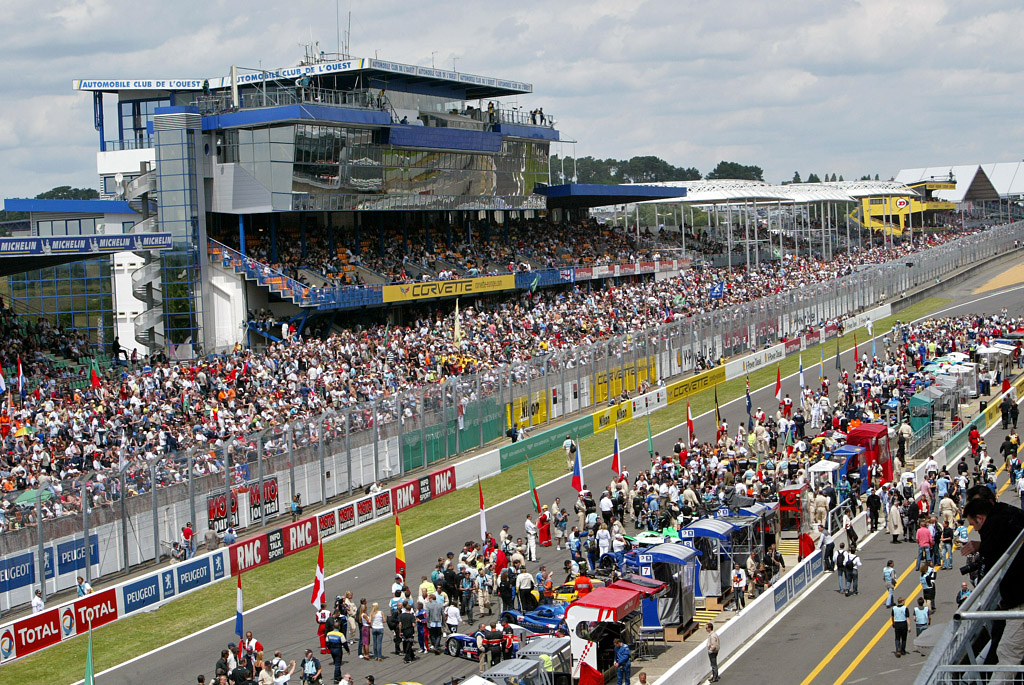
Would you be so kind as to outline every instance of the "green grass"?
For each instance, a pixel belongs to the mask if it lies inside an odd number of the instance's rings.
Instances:
[[[133,616],[94,632],[94,665],[98,673],[169,642],[235,616],[235,584],[224,581],[176,600],[156,611]],[[75,682],[84,675],[86,641],[73,639],[2,667],[5,682]],[[317,550],[313,548],[246,573],[243,578],[245,606],[250,609],[312,582]],[[389,550],[394,547],[394,526],[385,520],[324,543],[327,576]],[[454,521],[478,512],[478,493],[469,487],[401,514],[403,537],[408,542],[436,531],[438,521]],[[485,500],[493,504],[525,493],[528,484],[525,464],[485,480]],[[875,324],[876,333],[888,330],[895,320],[907,321],[923,316],[948,304],[952,300],[931,297]],[[543,484],[565,474],[564,455],[560,449],[530,461],[537,483]],[[584,464],[599,460],[611,452],[613,437],[611,430],[581,440]],[[651,415],[651,428],[655,435],[685,420],[685,402]],[[636,420],[619,427],[620,444],[625,446],[647,439],[647,421]],[[721,405],[744,394],[745,379],[739,378],[721,384],[716,388]],[[714,391],[708,389],[689,398],[694,417],[714,408]],[[758,388],[775,382],[776,368],[767,367],[750,374],[751,387]],[[805,379],[814,380],[814,365],[820,358],[818,345],[803,351]],[[825,372],[835,377],[834,362],[828,358],[835,353],[835,339],[825,343]],[[781,361],[782,376],[797,372],[800,361],[796,356]],[[328,594],[339,594],[346,590],[341,580],[328,581]],[[853,330],[839,340],[843,350],[853,345]],[[867,340],[866,328],[856,331],[859,341]],[[413,578],[424,569],[413,569]],[[861,351],[870,354],[870,346]]]

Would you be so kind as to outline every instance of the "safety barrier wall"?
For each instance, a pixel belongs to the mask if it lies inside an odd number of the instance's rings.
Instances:
[[[231,520],[243,529],[253,521],[249,488],[261,493],[260,482],[276,478],[278,500],[265,502],[268,519],[285,511],[293,494],[301,494],[306,505],[357,491],[376,481],[394,479],[409,471],[437,468],[452,456],[500,437],[513,415],[534,433],[549,421],[592,407],[595,399],[626,390],[633,394],[644,380],[661,381],[694,369],[700,356],[739,355],[814,322],[843,315],[899,294],[908,287],[1011,249],[1014,240],[1024,236],[1020,223],[973,236],[915,255],[916,266],[910,270],[901,262],[873,265],[835,281],[602,341],[590,347],[556,351],[539,359],[395,396],[390,407],[379,401],[287,428],[287,450],[283,429],[249,438],[260,449],[232,455],[233,477],[228,497],[223,475],[198,476],[193,483],[155,489],[127,500],[128,523],[122,526],[117,505],[94,508],[89,535],[99,546],[98,560],[82,574],[95,578],[122,569],[126,548],[129,566],[151,560],[158,552],[165,555],[187,520],[201,536],[211,522],[220,530]],[[36,530],[19,530],[0,535],[0,611],[29,602],[33,580],[13,588],[9,578],[23,578],[30,568],[40,583]],[[484,477],[558,448],[567,432],[583,438],[595,431],[594,418],[585,414],[563,426],[494,450],[460,472]],[[664,386],[666,404],[672,404],[756,365],[768,365],[778,352],[776,345],[744,359]],[[64,517],[44,524],[44,559],[53,557],[57,545],[76,540],[80,556],[84,557],[81,517]],[[45,579],[48,592],[69,588],[75,574],[59,573]],[[892,309],[889,304],[855,316],[854,325],[884,316]],[[613,277],[617,272],[594,267],[589,278]],[[660,395],[648,395],[648,412],[662,407]],[[385,422],[385,410],[404,419]],[[798,348],[783,343],[783,354],[793,354]],[[638,416],[635,397],[626,411]],[[154,536],[152,501],[158,503]],[[26,553],[36,555],[32,566],[26,565]],[[191,453],[168,457],[182,462]],[[616,414],[616,425],[629,418]],[[319,435],[328,436],[321,448]],[[822,330],[826,337],[838,331]]]
[[[150,610],[200,588],[273,562],[314,546],[320,542],[383,519],[390,519],[396,514],[455,491],[457,483],[454,465],[331,509],[281,526],[135,579],[129,580],[0,627],[0,662],[11,661],[71,638],[87,630],[90,622],[96,628],[143,610]],[[58,570],[65,563],[76,569],[75,560],[57,557]]]

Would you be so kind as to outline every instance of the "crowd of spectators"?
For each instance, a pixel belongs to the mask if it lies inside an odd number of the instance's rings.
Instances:
[[[824,262],[792,258],[778,264],[765,264],[750,274],[738,269],[689,270],[669,280],[627,283],[602,289],[576,286],[568,290],[527,293],[477,309],[469,305],[460,310],[460,335],[457,341],[451,313],[438,311],[401,326],[355,327],[322,339],[292,334],[258,354],[238,349],[234,354],[178,363],[146,359],[130,368],[118,365],[106,370],[97,388],[69,389],[57,371],[30,353],[43,342],[72,358],[81,353],[76,336],[41,324],[24,326],[5,314],[10,333],[3,353],[8,364],[20,351],[34,390],[14,405],[0,463],[0,475],[8,479],[10,493],[41,484],[57,493],[43,514],[55,516],[76,508],[77,478],[91,471],[99,472],[87,489],[98,505],[118,498],[116,468],[125,463],[127,494],[140,494],[152,487],[149,465],[156,464],[156,487],[186,480],[188,464],[181,452],[197,449],[193,475],[223,473],[225,447],[239,464],[247,463],[253,450],[252,432],[273,428],[265,455],[284,448],[282,425],[314,425],[308,420],[321,414],[351,410],[351,432],[384,428],[398,417],[412,421],[452,399],[438,382],[468,374],[481,373],[481,392],[494,391],[502,364],[511,366],[514,383],[529,380],[524,363],[549,352],[584,346],[613,336],[839,277],[864,264],[899,258],[913,250],[944,241],[953,236],[931,236],[926,243],[874,249]],[[567,368],[586,361],[585,352],[563,358]],[[296,447],[319,438],[309,430],[296,436]],[[711,285],[725,281],[723,298],[710,298]],[[416,388],[428,389],[422,393],[405,393]],[[332,430],[345,430],[338,420]]]
[[[374,273],[385,283],[402,283],[505,274],[544,268],[584,265],[598,265],[660,258],[657,242],[648,234],[639,246],[634,234],[599,224],[595,220],[556,223],[541,219],[510,220],[505,226],[476,224],[471,227],[431,228],[432,239],[428,242],[426,232],[421,230],[406,233],[399,227],[383,227],[383,240],[378,236],[355,251],[348,246],[337,245],[332,253],[325,227],[308,225],[304,238],[300,235],[279,236],[275,258],[268,243],[247,245],[247,256],[304,284],[319,287],[362,283],[357,270],[345,274],[344,266],[363,267]],[[214,238],[234,249],[238,249],[238,236],[231,231]],[[303,269],[315,273],[319,282],[310,282]]]

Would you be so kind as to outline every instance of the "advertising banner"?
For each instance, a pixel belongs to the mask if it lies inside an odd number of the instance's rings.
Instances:
[[[208,519],[217,533],[224,533],[228,527],[237,527],[239,523],[238,503],[236,494],[233,490],[230,495],[230,519],[228,515],[229,511],[228,499],[224,493],[207,496],[207,507]]]
[[[264,478],[263,484],[262,495],[261,494],[258,481],[251,481],[247,486],[249,497],[249,510],[250,522],[255,523],[260,521],[264,511],[268,519],[275,517],[280,513],[280,507],[278,481],[276,477]],[[265,504],[261,508],[261,502]]]
[[[669,405],[718,384],[724,381],[726,377],[725,366],[720,366],[690,378],[676,382],[667,386]]]
[[[483,293],[495,292],[515,289],[515,275],[509,275],[442,281],[382,286],[383,303],[412,301],[426,299],[466,296]]]

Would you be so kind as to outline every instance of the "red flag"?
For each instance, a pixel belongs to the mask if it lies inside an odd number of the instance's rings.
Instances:
[[[90,365],[90,384],[93,389],[99,388],[101,386],[101,382],[97,364],[94,358]]]
[[[319,610],[324,606],[325,596],[325,582],[324,573],[323,546],[321,541],[319,545],[319,551],[311,602],[314,607]]]
[[[775,396],[778,402],[782,402],[783,395],[782,392],[781,373],[781,369],[780,365],[777,365],[777,378],[775,390]]]
[[[480,508],[480,528],[481,534],[480,539],[482,544],[486,542],[486,533],[487,529],[484,499],[482,489],[482,484],[478,475],[479,500]]]
[[[583,661],[580,666],[578,685],[604,685],[605,681],[604,676],[601,672]]]
[[[859,355],[855,331],[853,335],[855,345],[854,348],[854,352],[855,366],[859,363]]]
[[[621,476],[620,454],[619,447],[619,440],[616,427],[614,432],[613,453],[613,460],[611,468],[617,476]]]
[[[689,433],[688,437],[690,445],[692,445],[694,437],[694,424],[691,410],[689,402],[687,402],[687,413],[686,417],[688,432]]]

